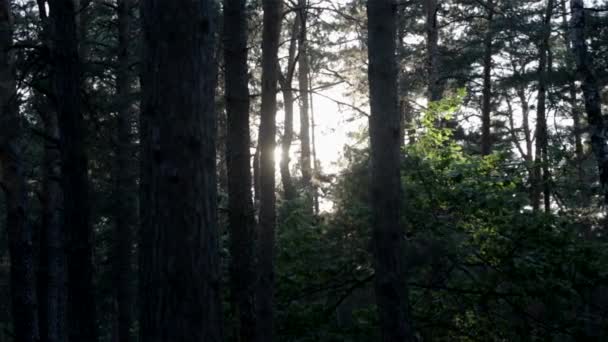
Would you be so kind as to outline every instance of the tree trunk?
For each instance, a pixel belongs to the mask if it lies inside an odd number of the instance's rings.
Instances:
[[[570,0],[571,12],[572,48],[578,77],[581,83],[591,138],[592,149],[598,164],[600,183],[602,187],[602,193],[604,202],[608,205],[608,143],[606,140],[606,133],[607,125],[602,115],[601,104],[601,100],[598,83],[594,70],[594,64],[592,56],[588,53],[585,33],[586,19],[583,0]]]
[[[81,107],[81,74],[78,50],[77,29],[75,18],[76,13],[73,0],[49,0],[51,22],[53,30],[51,56],[53,71],[53,80],[60,130],[60,144],[62,164],[62,184],[64,196],[64,215],[67,234],[68,274],[68,320],[69,340],[74,341],[97,341],[95,299],[95,293],[93,288],[92,237],[92,229],[89,215],[88,162],[86,153],[85,128]]]
[[[286,200],[293,200],[296,196],[296,191],[294,187],[290,172],[290,151],[293,138],[293,128],[294,98],[292,84],[296,61],[296,46],[298,34],[300,27],[299,21],[299,16],[296,16],[291,33],[291,38],[289,48],[287,67],[285,74],[279,73],[279,81],[283,95],[285,116],[284,123],[284,130],[281,143],[282,151],[280,167],[280,171],[284,192],[284,196]]]
[[[493,29],[494,7],[493,0],[488,0],[486,7],[486,14],[487,26],[484,41],[483,72],[483,86],[482,119],[482,127],[481,150],[481,155],[489,155],[492,150],[491,121],[491,115],[492,105],[491,101],[492,93],[492,81],[491,76],[493,64],[492,60],[493,52]]]
[[[144,0],[141,4],[141,17],[143,21],[143,43],[141,136],[142,154],[140,253],[140,341],[157,342],[221,341],[222,313],[221,307],[217,209],[216,136],[215,90],[217,67],[215,59],[216,7],[213,0],[180,1]]]
[[[45,133],[49,138],[45,139],[44,148],[44,165],[42,207],[42,223],[41,256],[41,267],[44,271],[39,282],[44,296],[39,297],[39,310],[44,313],[40,317],[41,341],[56,342],[66,342],[67,272],[67,263],[65,245],[65,229],[60,207],[63,202],[63,198],[60,181],[61,177],[60,154],[59,145],[54,141],[59,141],[59,130],[57,116],[47,105],[40,109]]]
[[[425,23],[427,56],[426,55],[427,89],[427,99],[431,102],[438,101],[442,99],[441,88],[439,81],[439,64],[438,66],[439,57],[438,42],[439,38],[438,17],[438,12],[439,8],[438,4],[438,0],[425,0],[423,4],[424,6],[426,17]]]
[[[245,0],[224,0],[224,43],[226,104],[228,123],[227,152],[230,247],[231,259],[230,270],[231,298],[235,316],[238,322],[236,334],[241,342],[254,341],[256,325],[254,299],[255,295],[254,242],[255,217],[252,199],[252,178],[250,160],[249,102],[248,75],[248,52],[247,48],[248,32],[248,24]]]
[[[316,131],[315,114],[313,97],[312,88],[312,84],[309,84],[310,116],[311,130],[311,147],[313,168],[313,174],[318,175],[321,171],[321,166],[317,157],[316,140]],[[313,184],[312,190],[313,192],[314,212],[313,210],[314,215],[319,215],[320,211],[319,189],[317,185]]]
[[[300,27],[298,42],[299,57],[298,58],[298,79],[300,94],[300,128],[301,156],[300,160],[302,175],[302,183],[308,208],[312,214],[313,202],[312,173],[311,158],[310,126],[309,107],[309,63],[307,35],[307,14],[308,0],[298,0],[299,11],[298,12]]]
[[[581,185],[584,184],[585,177],[585,173],[583,165],[583,161],[585,157],[582,138],[583,129],[581,121],[582,120],[580,108],[577,99],[576,75],[574,70],[571,40],[567,37],[570,34],[568,18],[567,17],[568,13],[566,0],[561,0],[560,6],[562,13],[562,24],[564,28],[565,45],[567,50],[565,57],[567,70],[571,71],[568,76],[569,103],[571,107],[573,123],[573,132],[575,143],[575,151],[576,165],[579,181]]]
[[[66,232],[61,208],[64,201],[60,182],[61,178],[60,132],[57,114],[50,102],[42,93],[35,92],[35,105],[43,124],[45,133],[42,201],[42,220],[40,250],[40,259],[39,298],[39,307],[40,341],[45,342],[65,342],[67,338],[67,269],[66,244]],[[44,46],[48,48],[50,44],[49,23],[44,0],[37,1],[39,14],[42,25],[41,39]]]
[[[133,120],[130,97],[132,79],[130,69],[129,47],[130,35],[130,0],[119,0],[117,6],[118,32],[118,68],[116,78],[116,95],[119,102],[119,109],[117,117],[116,161],[114,179],[114,202],[115,208],[113,240],[113,275],[115,316],[119,342],[128,342],[133,340],[132,334],[134,297],[133,288],[134,284],[133,273],[133,251],[134,227],[137,220],[136,216],[137,208],[135,174],[133,136],[131,127]]]
[[[550,212],[551,206],[551,197],[550,176],[548,154],[548,136],[546,112],[547,65],[550,46],[551,24],[551,20],[554,4],[553,0],[548,0],[543,23],[543,27],[541,43],[539,49],[538,84],[538,99],[536,129],[536,162],[534,166],[534,172],[537,178],[540,182],[536,184],[538,188],[534,191],[538,194],[543,193],[544,206],[545,212]],[[538,209],[538,201],[533,204],[534,209]]]
[[[368,25],[369,77],[371,114],[370,119],[371,166],[371,197],[373,237],[372,248],[374,258],[376,298],[379,312],[382,340],[386,342],[415,341],[408,311],[408,293],[404,274],[403,252],[404,231],[400,224],[401,204],[400,153],[401,120],[398,108],[396,51],[396,7],[392,0],[369,0],[367,7]]]
[[[276,215],[275,190],[275,162],[274,158],[276,127],[276,99],[278,76],[278,52],[283,4],[281,0],[263,0],[263,11],[262,72],[262,98],[259,142],[260,148],[260,202],[258,247],[259,277],[257,293],[258,325],[257,342],[273,342],[273,322],[274,286],[275,277],[274,268]]]
[[[19,141],[22,131],[18,111],[17,94],[13,56],[10,51],[12,44],[12,25],[11,4],[10,0],[0,0],[0,129],[0,187],[4,190],[6,207],[6,225],[8,233],[9,243],[12,312],[15,342],[39,342],[38,317],[36,295],[35,269],[32,238],[33,228],[27,221],[28,205],[26,181]]]

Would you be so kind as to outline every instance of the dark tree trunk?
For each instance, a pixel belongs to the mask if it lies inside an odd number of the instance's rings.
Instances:
[[[9,243],[12,312],[15,342],[35,342],[39,341],[38,315],[36,297],[35,267],[32,242],[33,228],[27,221],[28,205],[26,183],[21,152],[19,145],[22,130],[18,110],[14,63],[12,54],[10,50],[12,45],[12,29],[11,2],[7,0],[0,0],[0,85],[0,148],[0,187],[4,190],[6,207],[6,225],[8,233]]]
[[[481,155],[489,155],[492,150],[491,121],[492,101],[491,103],[492,91],[492,81],[491,76],[493,64],[492,58],[493,54],[493,41],[494,37],[493,32],[494,6],[493,0],[489,0],[486,5],[486,16],[487,24],[484,42],[483,71],[482,118],[482,127],[481,150]]]
[[[568,76],[568,89],[570,97],[569,100],[573,122],[573,134],[575,142],[575,161],[580,184],[584,184],[585,177],[585,173],[583,165],[583,161],[585,157],[582,138],[583,129],[582,124],[582,114],[577,99],[576,74],[574,68],[574,64],[571,41],[568,37],[570,33],[568,18],[567,1],[565,0],[561,0],[560,5],[562,13],[562,25],[564,28],[565,45],[568,51],[565,58],[566,60],[566,67],[570,72]]]
[[[423,4],[424,6],[426,17],[425,23],[427,56],[426,55],[427,89],[427,97],[429,101],[439,101],[442,97],[441,87],[439,81],[439,64],[438,66],[439,56],[438,42],[439,38],[438,17],[439,4],[438,6],[438,0],[425,0]]]
[[[381,327],[382,341],[392,342],[415,341],[408,311],[408,293],[404,273],[403,251],[404,247],[404,231],[400,224],[401,204],[400,153],[401,120],[398,108],[397,81],[397,67],[395,58],[396,42],[396,7],[392,0],[370,0],[367,5],[368,27],[369,77],[371,114],[370,119],[371,167],[371,198],[373,235],[372,244],[375,273],[375,289]]]
[[[45,105],[41,110],[46,138],[44,144],[44,168],[42,198],[42,224],[41,257],[42,278],[38,280],[42,289],[39,293],[43,293],[39,300],[40,319],[41,341],[56,342],[65,342],[67,338],[66,334],[67,278],[67,263],[65,245],[65,229],[60,207],[63,202],[63,198],[60,181],[61,177],[61,168],[60,163],[61,157],[58,144],[59,138],[59,130],[56,113]]]
[[[60,143],[62,167],[62,183],[64,198],[64,214],[67,236],[68,274],[68,331],[70,341],[97,341],[97,328],[95,310],[95,293],[93,288],[92,235],[89,213],[88,163],[86,154],[85,127],[81,107],[81,74],[78,50],[77,27],[75,20],[76,11],[72,0],[53,0],[49,2],[52,33],[51,63],[53,70],[53,81],[60,131]]]
[[[318,175],[321,171],[321,167],[319,161],[317,157],[316,140],[316,129],[315,116],[313,96],[312,89],[312,84],[309,84],[310,113],[311,133],[311,146],[313,169],[313,174]],[[320,207],[319,190],[317,185],[313,185],[312,190],[313,191],[314,213],[315,215],[319,215],[320,211]]]
[[[534,168],[535,177],[540,181],[535,184],[537,189],[533,190],[537,193],[534,198],[540,198],[540,193],[543,192],[544,208],[546,212],[550,212],[551,196],[550,178],[548,154],[548,136],[546,112],[547,72],[548,55],[550,47],[551,23],[551,19],[554,5],[553,0],[549,0],[547,4],[543,25],[542,37],[539,49],[538,84],[538,99],[536,129],[536,161]],[[538,209],[539,204],[536,200],[533,204],[534,209]]]
[[[133,340],[131,329],[133,325],[133,309],[134,303],[133,254],[134,227],[137,220],[136,216],[137,210],[136,187],[133,138],[132,127],[133,118],[130,97],[132,78],[130,70],[129,46],[130,36],[130,16],[131,0],[119,0],[117,5],[118,35],[119,46],[118,53],[118,68],[116,76],[116,95],[119,102],[119,109],[117,117],[116,156],[116,164],[114,170],[114,205],[113,260],[112,272],[114,295],[115,322],[117,326],[118,342],[128,342]]]
[[[302,183],[304,190],[307,205],[312,213],[313,196],[312,179],[311,153],[309,104],[309,66],[307,20],[308,0],[298,0],[299,11],[298,12],[300,27],[298,42],[298,79],[300,94],[300,128],[301,156],[300,160],[302,175]]]
[[[586,18],[583,0],[570,0],[571,12],[572,48],[575,61],[577,74],[581,83],[591,138],[592,149],[597,161],[599,172],[600,183],[602,187],[602,195],[605,203],[608,204],[608,145],[605,134],[607,125],[602,115],[601,104],[601,100],[598,83],[594,70],[594,62],[592,56],[588,52],[585,34]]]
[[[286,200],[293,200],[296,196],[296,192],[290,172],[290,151],[293,140],[293,125],[294,103],[294,98],[292,86],[293,77],[296,63],[296,52],[298,32],[300,28],[299,19],[297,15],[292,28],[286,74],[279,73],[279,81],[283,95],[285,116],[284,123],[284,130],[281,142],[282,151],[280,167],[280,171],[284,192],[284,196]]]
[[[40,337],[42,342],[67,342],[67,261],[65,245],[66,234],[62,210],[63,196],[61,186],[61,156],[59,143],[60,139],[60,132],[57,114],[47,97],[36,91],[35,96],[35,105],[44,127],[45,134],[42,191],[42,216],[40,250],[40,259],[39,298],[39,313]],[[42,42],[48,48],[50,44],[49,20],[46,12],[45,1],[37,1],[40,19],[42,23]]]
[[[259,276],[257,293],[258,325],[257,342],[273,342],[273,327],[274,285],[275,277],[274,266],[275,244],[276,211],[275,194],[275,162],[274,158],[276,127],[276,99],[278,76],[278,51],[281,25],[282,7],[282,0],[263,0],[263,6],[264,12],[263,21],[262,62],[262,98],[259,142],[260,148],[260,198],[258,250]]]
[[[216,8],[213,0],[143,0],[141,4],[141,17],[143,21],[143,45],[141,134],[142,156],[140,251],[140,341],[155,342],[222,341],[217,206],[215,86],[217,67],[215,59]]]
[[[224,0],[224,44],[226,104],[228,123],[227,154],[230,243],[231,262],[230,267],[231,299],[237,321],[237,335],[241,342],[255,341],[256,320],[254,302],[255,296],[254,244],[255,215],[252,200],[252,178],[250,160],[249,99],[247,58],[248,24],[245,0]]]

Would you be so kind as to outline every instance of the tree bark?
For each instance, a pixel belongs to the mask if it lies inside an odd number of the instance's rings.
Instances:
[[[575,61],[577,75],[581,83],[591,138],[592,149],[598,165],[600,181],[604,203],[608,205],[608,143],[606,140],[606,133],[607,125],[602,115],[601,104],[601,100],[598,83],[594,70],[594,63],[592,55],[588,52],[585,34],[586,18],[583,0],[570,0],[571,12],[572,48]]]
[[[49,5],[52,30],[51,63],[53,71],[53,81],[60,131],[60,144],[62,167],[62,184],[64,196],[64,215],[67,234],[68,276],[68,332],[70,341],[97,341],[97,329],[95,303],[95,292],[93,288],[92,237],[92,228],[90,222],[90,211],[88,180],[88,163],[86,151],[85,126],[81,108],[81,69],[78,51],[77,26],[75,21],[76,13],[73,0],[50,0]]]
[[[131,0],[118,0],[117,7],[118,33],[118,68],[116,78],[116,95],[119,102],[119,109],[117,117],[116,160],[114,179],[114,202],[115,208],[113,240],[113,274],[115,317],[118,335],[118,342],[126,342],[133,341],[131,330],[133,323],[134,308],[133,249],[134,229],[137,219],[136,215],[137,209],[135,169],[134,160],[134,147],[132,129],[133,116],[130,98],[132,78],[130,70],[129,46],[130,38],[130,16]]]
[[[543,27],[541,35],[541,41],[539,49],[538,86],[536,133],[536,161],[534,167],[534,172],[538,180],[535,198],[539,198],[542,191],[545,212],[550,212],[551,206],[551,196],[550,177],[548,154],[548,136],[546,112],[547,71],[548,55],[550,47],[551,23],[551,18],[553,14],[554,0],[548,0],[543,21]],[[534,209],[538,209],[538,202],[533,202]]]
[[[42,198],[42,223],[41,258],[42,278],[38,280],[42,289],[39,293],[44,294],[39,299],[40,321],[41,342],[63,342],[67,340],[66,331],[67,283],[67,263],[65,245],[65,228],[60,206],[63,201],[63,196],[60,181],[61,177],[60,154],[59,145],[54,141],[59,141],[59,130],[57,117],[55,112],[46,105],[41,110],[45,134],[53,140],[45,139],[44,146],[44,168]]]
[[[310,109],[309,100],[309,66],[307,20],[308,0],[298,0],[298,12],[300,27],[298,42],[298,79],[300,94],[300,130],[301,152],[300,160],[302,175],[302,184],[306,200],[306,205],[312,214],[313,202],[312,173],[311,158],[310,124],[309,107]]]
[[[260,200],[258,249],[259,276],[257,294],[257,313],[258,323],[257,342],[272,342],[274,324],[273,319],[274,291],[275,274],[274,269],[275,241],[276,214],[275,191],[275,162],[274,158],[276,127],[276,99],[278,76],[278,52],[283,4],[281,0],[263,0],[263,11],[262,70],[262,95],[260,133],[259,137],[260,153]]]
[[[293,77],[296,63],[296,50],[298,34],[300,28],[299,19],[297,15],[292,28],[287,65],[287,69],[285,73],[279,73],[279,81],[283,95],[285,116],[284,121],[284,130],[281,142],[282,151],[280,167],[281,179],[283,186],[285,200],[293,200],[296,196],[296,192],[290,172],[290,151],[293,140],[293,125],[294,103],[294,98],[292,86]]]
[[[576,73],[574,69],[574,64],[571,41],[568,37],[570,33],[568,18],[567,4],[567,0],[561,0],[560,5],[562,13],[562,24],[564,28],[565,45],[567,50],[565,58],[566,62],[566,69],[570,71],[568,77],[569,103],[571,107],[571,113],[573,121],[573,134],[575,142],[575,154],[577,171],[580,184],[584,184],[585,177],[585,173],[583,165],[583,161],[585,157],[582,138],[583,129],[581,121],[582,119],[582,114],[577,99]]]
[[[28,204],[26,179],[23,168],[23,161],[19,145],[22,129],[18,112],[17,93],[13,55],[10,50],[12,46],[12,25],[11,4],[10,0],[0,0],[0,136],[0,187],[4,190],[6,207],[6,225],[8,233],[9,243],[11,303],[15,342],[39,342],[39,334],[36,292],[35,267],[32,242],[33,228],[27,221]]]
[[[61,187],[61,174],[60,132],[57,114],[48,98],[38,92],[34,92],[36,109],[39,113],[45,131],[42,191],[42,217],[40,249],[40,276],[38,280],[38,293],[40,336],[41,342],[65,342],[67,338],[67,273],[66,234],[62,211],[63,195]],[[42,25],[41,39],[43,44],[47,49],[51,46],[48,17],[44,0],[37,0],[39,15]]]
[[[494,8],[494,4],[493,0],[489,0],[486,5],[486,14],[487,26],[484,41],[483,74],[482,126],[481,151],[481,155],[488,155],[492,152],[491,118],[492,105],[491,101],[492,93],[492,81],[491,76],[493,64],[492,58],[493,54],[493,41],[494,37],[493,30]]]
[[[415,341],[408,311],[408,293],[405,278],[403,257],[404,241],[404,231],[400,224],[401,204],[400,153],[401,120],[398,108],[396,51],[396,7],[392,0],[370,0],[367,5],[368,31],[369,76],[371,114],[370,120],[371,166],[371,198],[373,238],[372,243],[375,273],[375,291],[380,320],[382,341],[389,342]]]
[[[252,198],[252,185],[249,120],[249,111],[250,107],[248,81],[248,52],[247,48],[248,32],[248,24],[245,0],[224,0],[224,43],[226,104],[228,123],[227,154],[230,243],[231,260],[230,267],[231,301],[238,324],[236,336],[240,342],[255,341],[256,318],[254,302],[255,296],[254,243],[255,216]]]
[[[438,11],[439,9],[438,0],[425,0],[423,4],[424,6],[426,18],[425,22],[427,57],[426,55],[427,89],[427,98],[429,102],[433,102],[441,100],[442,96],[441,86],[439,82],[439,55],[438,42],[439,38],[438,17]]]
[[[142,153],[140,252],[140,341],[155,342],[221,342],[222,312],[221,308],[217,208],[216,137],[215,91],[217,67],[215,59],[216,7],[213,0],[143,0],[141,4],[141,16],[143,23],[143,42],[141,135]]]

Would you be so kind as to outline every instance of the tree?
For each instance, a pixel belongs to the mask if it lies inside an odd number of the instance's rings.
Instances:
[[[372,250],[374,259],[376,299],[380,318],[380,325],[383,342],[414,341],[414,336],[408,312],[408,293],[404,275],[403,252],[404,231],[400,223],[401,207],[400,152],[401,119],[398,107],[396,49],[396,7],[392,0],[370,0],[367,5],[369,66],[368,72],[371,114],[369,123],[370,131],[372,233]]]
[[[176,1],[144,0],[141,4],[141,17],[143,21],[143,43],[141,137],[142,178],[140,196],[141,209],[140,246],[140,340],[154,342],[221,341],[222,316],[220,293],[216,180],[216,117],[214,100],[217,68],[215,59],[216,9],[213,0],[184,0]]]
[[[254,240],[255,219],[252,198],[252,185],[249,120],[250,101],[249,97],[248,60],[248,24],[245,0],[224,0],[224,48],[225,70],[225,90],[228,127],[226,147],[227,155],[228,189],[231,264],[230,269],[231,298],[238,325],[237,335],[242,342],[255,340],[256,319],[254,301],[255,297]]]
[[[537,194],[533,197],[538,200],[542,189],[544,204],[544,208],[547,213],[551,208],[551,195],[550,178],[548,152],[548,134],[546,112],[546,103],[548,64],[547,66],[550,47],[551,25],[551,20],[553,13],[554,4],[553,0],[548,0],[547,3],[543,20],[539,50],[538,83],[538,98],[536,132],[536,162],[534,168],[535,177],[538,182],[535,185]],[[532,205],[538,210],[539,204],[536,200]]]
[[[285,200],[293,200],[296,196],[296,192],[290,172],[290,151],[293,138],[293,123],[294,105],[293,78],[297,59],[296,50],[298,38],[297,38],[300,27],[299,20],[299,16],[296,16],[292,28],[287,61],[286,72],[279,71],[279,82],[283,94],[284,110],[285,113],[283,134],[281,142],[282,151],[280,167],[281,179],[283,186]]]
[[[259,140],[260,152],[260,196],[258,250],[259,276],[257,292],[257,315],[258,323],[257,342],[271,342],[273,338],[273,331],[274,323],[273,316],[275,272],[274,267],[276,215],[275,182],[275,165],[274,154],[276,143],[276,99],[278,76],[278,52],[281,24],[282,9],[283,5],[282,0],[264,0],[262,3],[264,12],[263,17],[262,50],[262,98]]]
[[[484,52],[483,55],[483,86],[482,119],[482,127],[481,150],[481,155],[487,155],[491,153],[492,147],[491,117],[492,105],[492,73],[494,48],[493,44],[494,38],[493,24],[495,12],[495,8],[494,0],[489,0],[482,5],[485,9],[486,29],[483,45]]]
[[[39,258],[40,262],[38,276],[38,293],[40,336],[41,342],[64,342],[67,338],[66,322],[67,292],[67,264],[65,244],[66,232],[61,208],[63,204],[63,196],[60,182],[61,178],[61,154],[59,148],[59,138],[60,134],[57,113],[55,109],[50,103],[48,86],[39,85],[48,95],[37,89],[34,95],[34,106],[41,119],[44,133],[42,189],[41,201],[42,211]],[[47,49],[51,46],[49,27],[49,20],[44,1],[37,1],[37,7],[42,27],[41,38],[43,46]],[[41,76],[39,80],[45,79]]]
[[[0,5],[0,143],[0,186],[4,191],[6,202],[6,226],[8,230],[11,284],[10,282],[15,342],[34,342],[39,340],[39,333],[36,294],[35,269],[32,238],[33,228],[28,222],[29,209],[28,200],[28,193],[20,143],[22,133],[21,120],[19,116],[14,63],[14,56],[11,51],[13,30],[12,25],[11,4],[10,0],[1,0]]]
[[[300,27],[298,42],[298,79],[300,94],[300,131],[301,153],[300,160],[302,175],[302,181],[305,192],[306,199],[309,204],[312,213],[313,196],[311,158],[310,125],[310,120],[309,111],[310,107],[309,98],[309,76],[310,70],[309,66],[307,18],[308,4],[308,0],[298,0],[298,12]]]
[[[81,104],[81,67],[76,20],[76,8],[73,0],[51,0],[49,3],[52,32],[51,60],[54,98],[56,104],[60,133],[60,145],[62,169],[62,184],[64,200],[64,219],[67,236],[68,278],[68,304],[67,308],[69,339],[73,341],[97,341],[97,330],[95,296],[93,285],[93,252],[92,229],[90,221],[89,187],[88,178],[88,160],[86,150],[85,127]]]
[[[442,96],[439,78],[439,67],[438,63],[439,59],[439,47],[438,49],[439,34],[438,15],[439,7],[438,0],[425,0],[423,4],[426,16],[425,24],[426,38],[426,58],[427,88],[427,97],[429,101],[436,101],[440,100]]]
[[[116,121],[116,158],[114,170],[114,222],[113,247],[113,268],[114,298],[116,310],[115,315],[119,342],[128,342],[134,340],[132,335],[134,298],[133,289],[133,247],[134,226],[137,220],[136,215],[136,204],[135,167],[132,157],[134,150],[132,127],[133,118],[132,105],[130,100],[132,78],[130,68],[131,59],[129,55],[130,45],[130,24],[131,0],[118,0],[117,6],[118,36],[118,67],[116,73],[116,97],[119,103]]]
[[[572,49],[574,57],[578,79],[581,81],[581,85],[591,138],[592,149],[595,156],[599,171],[599,178],[602,189],[602,194],[604,202],[608,205],[608,145],[606,139],[605,132],[608,127],[602,115],[601,102],[598,81],[595,75],[593,56],[588,51],[585,31],[586,23],[586,15],[583,0],[570,0],[571,18],[571,29]]]

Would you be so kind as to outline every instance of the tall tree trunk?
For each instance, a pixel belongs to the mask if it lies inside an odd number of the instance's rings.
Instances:
[[[369,78],[371,114],[370,119],[371,164],[371,199],[373,236],[372,247],[374,258],[376,299],[379,311],[382,341],[389,342],[415,341],[408,311],[408,293],[405,278],[403,259],[403,250],[404,232],[400,224],[401,206],[400,153],[401,120],[398,106],[397,83],[397,67],[395,58],[396,42],[396,7],[392,0],[370,0],[367,5],[368,27]]]
[[[407,71],[401,65],[406,57],[406,48],[405,37],[407,33],[407,26],[405,18],[405,6],[401,6],[399,9],[398,18],[398,48],[398,66],[399,72],[398,87],[399,107],[403,127],[400,139],[401,143],[405,145],[406,134],[409,145],[415,144],[415,124],[413,118],[413,111],[409,103],[408,84],[410,82],[408,78]]]
[[[263,0],[263,11],[262,70],[262,93],[261,116],[259,142],[260,150],[260,198],[258,250],[259,276],[257,294],[258,323],[257,342],[272,342],[274,325],[273,316],[275,276],[274,267],[275,245],[276,212],[275,193],[275,162],[274,158],[276,127],[276,98],[278,78],[278,52],[283,4],[281,0]]]
[[[439,39],[438,16],[439,5],[438,4],[438,0],[424,0],[423,4],[424,6],[426,18],[425,20],[426,42],[426,59],[427,85],[427,99],[430,101],[438,101],[442,99],[441,88],[439,81],[439,67],[438,63],[439,59],[438,41]]]
[[[298,79],[300,94],[300,130],[301,152],[300,160],[302,175],[302,183],[304,190],[307,205],[312,214],[313,202],[312,173],[311,158],[310,133],[309,100],[309,66],[307,20],[308,0],[298,0],[298,12],[300,27],[298,42],[299,57],[298,58]]]
[[[43,278],[38,280],[43,288],[44,297],[39,298],[39,310],[44,313],[40,317],[41,341],[50,342],[63,342],[67,340],[66,331],[67,281],[67,263],[65,245],[65,229],[60,207],[63,202],[63,198],[60,181],[61,177],[60,154],[59,145],[55,142],[59,140],[59,129],[56,113],[46,105],[41,111],[46,137],[44,147],[44,165],[42,205],[42,227],[44,239],[41,240],[41,266],[44,270]]]
[[[45,342],[67,342],[67,277],[66,234],[62,211],[63,195],[61,187],[61,173],[60,132],[57,114],[50,102],[43,94],[35,91],[36,108],[41,118],[45,131],[42,201],[42,220],[40,248],[40,263],[39,293],[39,309],[40,341]],[[49,23],[44,0],[37,0],[39,15],[42,25],[41,39],[43,44],[47,48],[51,45],[50,40]]]
[[[23,168],[23,163],[19,141],[22,131],[18,110],[15,74],[13,55],[10,51],[12,44],[12,25],[11,4],[10,0],[0,0],[0,141],[0,187],[4,190],[6,207],[6,226],[8,230],[11,283],[11,292],[12,312],[15,342],[35,342],[39,340],[38,319],[36,296],[35,267],[32,242],[33,228],[27,221],[28,204],[25,174]]]
[[[118,52],[118,68],[116,78],[116,95],[119,102],[119,111],[117,117],[116,160],[114,179],[114,202],[115,208],[113,240],[113,275],[115,316],[119,342],[128,342],[133,340],[131,329],[133,325],[133,308],[134,304],[133,253],[134,227],[137,221],[136,214],[137,210],[136,201],[136,182],[135,175],[133,134],[131,127],[133,120],[130,97],[132,78],[130,70],[129,46],[130,38],[130,16],[131,0],[118,0],[117,9],[119,47]]]
[[[605,204],[608,204],[608,144],[605,133],[608,127],[602,115],[600,93],[597,79],[594,70],[594,62],[592,57],[588,52],[585,34],[586,18],[583,0],[570,0],[571,12],[572,48],[578,77],[581,83],[591,138],[592,149],[598,164],[600,182],[602,189],[602,193]]]
[[[575,161],[580,184],[584,184],[585,174],[583,163],[585,156],[582,138],[583,129],[581,121],[582,120],[580,107],[577,100],[576,74],[574,68],[574,64],[571,41],[568,37],[570,33],[568,18],[567,0],[561,0],[560,5],[562,13],[562,25],[564,28],[565,45],[567,50],[566,58],[565,56],[567,70],[570,71],[568,77],[569,105],[570,103],[573,122],[573,132],[575,143]]]
[[[238,325],[236,334],[241,342],[255,341],[256,320],[254,302],[255,296],[254,243],[255,216],[252,198],[252,178],[250,160],[249,99],[247,58],[248,24],[246,8],[246,0],[224,0],[224,43],[226,104],[228,123],[227,153],[230,243],[231,262],[230,267],[231,299]]]
[[[489,155],[492,150],[491,122],[492,100],[491,102],[492,92],[492,81],[491,76],[493,64],[492,58],[493,54],[493,42],[494,36],[493,31],[494,9],[494,0],[489,0],[486,5],[486,18],[487,24],[484,42],[483,71],[482,118],[482,127],[481,150],[481,155]]]
[[[547,71],[548,55],[550,47],[551,24],[551,20],[554,4],[553,0],[548,0],[543,23],[542,37],[539,49],[538,84],[538,97],[536,129],[536,162],[534,166],[534,172],[540,182],[537,183],[538,189],[534,191],[539,194],[543,193],[544,206],[545,212],[549,212],[551,208],[551,197],[550,176],[548,154],[548,136],[546,112]],[[533,203],[534,209],[538,209],[538,202]]]
[[[294,187],[290,172],[290,151],[293,138],[293,125],[294,103],[294,98],[292,86],[293,77],[296,63],[296,50],[298,34],[300,28],[299,19],[297,15],[292,28],[287,65],[287,69],[285,73],[279,72],[279,81],[283,95],[285,116],[284,121],[284,130],[281,142],[282,152],[280,166],[280,171],[284,192],[284,196],[286,200],[293,200],[296,196],[296,191]]]
[[[60,144],[62,164],[62,184],[64,196],[64,215],[67,234],[68,274],[68,332],[70,341],[97,341],[97,334],[95,292],[93,288],[92,229],[90,222],[90,211],[88,177],[88,163],[86,151],[85,126],[81,108],[81,71],[78,50],[78,35],[76,21],[76,12],[73,0],[49,0],[52,34],[51,63],[53,70],[53,81],[60,131]]]
[[[316,140],[316,129],[315,116],[313,96],[312,87],[312,83],[310,83],[309,86],[310,114],[311,130],[311,147],[313,168],[313,174],[318,175],[321,171],[321,167],[319,161],[317,157]],[[313,191],[314,213],[315,215],[319,215],[320,211],[319,190],[317,185],[313,184],[312,191]]]
[[[140,341],[156,342],[221,341],[222,312],[221,308],[217,211],[216,136],[215,90],[217,67],[215,59],[216,7],[213,0],[178,1],[144,0],[141,4],[141,17],[143,21],[143,46],[141,135],[142,159],[140,248]]]

